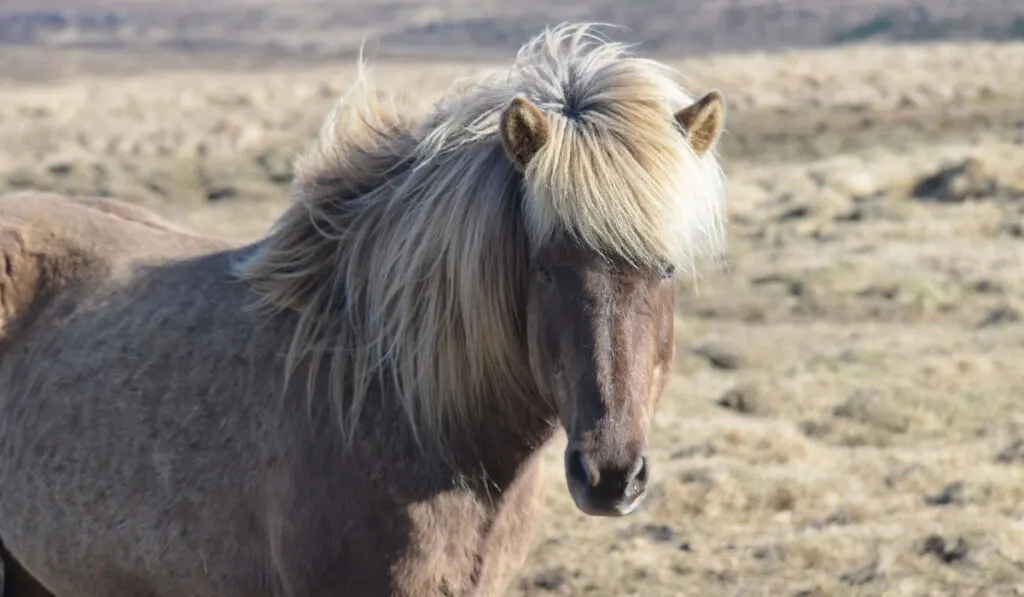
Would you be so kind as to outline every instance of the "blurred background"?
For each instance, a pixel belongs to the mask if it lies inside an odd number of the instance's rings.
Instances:
[[[547,510],[527,566],[509,592],[513,596],[850,595],[1023,595],[1024,589],[1024,4],[1019,0],[365,0],[175,0],[0,0],[0,191],[31,189],[113,196],[151,208],[188,228],[241,241],[259,236],[287,204],[292,157],[310,144],[331,105],[350,82],[362,42],[382,88],[408,94],[424,112],[455,78],[507,66],[518,46],[545,26],[573,20],[601,21],[624,27],[604,32],[682,70],[696,94],[717,86],[728,99],[727,131],[718,149],[729,183],[729,255],[723,267],[704,272],[698,282],[681,281],[677,324],[678,362],[654,429],[655,489],[643,510],[625,519],[588,519],[576,511],[565,490],[558,446],[551,448]]]

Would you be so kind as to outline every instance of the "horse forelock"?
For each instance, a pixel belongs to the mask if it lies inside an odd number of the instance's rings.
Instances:
[[[628,45],[604,41],[588,25],[556,27],[526,44],[519,54],[517,64],[522,93],[547,115],[551,123],[548,142],[535,155],[526,172],[531,198],[525,204],[532,239],[538,245],[560,231],[569,232],[592,249],[640,266],[693,265],[697,257],[718,257],[724,245],[724,196],[721,170],[713,152],[697,157],[672,116],[696,99],[680,82],[681,75],[663,63],[635,56]]]
[[[643,264],[690,263],[704,248],[716,253],[722,242],[722,189],[720,171],[714,155],[695,156],[671,115],[694,100],[663,64],[631,56],[627,47],[596,38],[588,25],[566,25],[545,31],[522,47],[510,72],[492,74],[438,102],[428,116],[416,123],[400,105],[381,101],[364,71],[327,121],[315,147],[295,163],[294,202],[253,254],[237,265],[237,274],[252,285],[261,306],[273,311],[295,310],[299,320],[289,353],[289,372],[307,357],[311,385],[321,361],[330,364],[330,398],[349,438],[356,434],[359,413],[374,386],[397,398],[419,438],[441,444],[481,416],[501,416],[511,408],[530,408],[512,401],[534,391],[523,344],[523,274],[529,249],[565,230],[591,246]],[[552,135],[521,177],[502,150],[498,134],[500,114],[519,93],[533,101],[550,120]]]

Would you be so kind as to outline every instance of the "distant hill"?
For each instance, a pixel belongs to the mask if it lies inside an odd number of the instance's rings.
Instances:
[[[901,42],[940,40],[1024,40],[1024,0],[594,0],[587,2],[565,0],[292,0],[283,4],[262,0],[180,0],[172,3],[153,0],[0,0],[0,45],[25,45],[57,47],[158,48],[191,52],[244,51],[283,55],[327,56],[352,53],[366,37],[382,53],[430,53],[462,57],[511,51],[543,27],[564,21],[589,20],[624,26],[613,37],[639,43],[645,51],[675,55],[725,51],[776,50],[874,41]]]

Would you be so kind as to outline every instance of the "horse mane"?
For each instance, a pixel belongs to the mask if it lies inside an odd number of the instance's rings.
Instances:
[[[666,65],[633,56],[627,46],[599,39],[587,23],[549,28],[523,46],[509,72],[495,73],[453,90],[419,121],[408,116],[413,110],[377,93],[360,61],[359,77],[328,118],[314,147],[295,162],[294,201],[252,253],[236,264],[236,274],[254,289],[257,305],[271,312],[294,311],[299,316],[288,354],[288,375],[303,361],[311,367],[307,388],[311,399],[320,362],[329,363],[329,398],[349,439],[355,434],[359,413],[374,386],[397,399],[416,434],[441,445],[480,416],[498,416],[530,406],[513,400],[535,391],[524,346],[525,274],[530,249],[560,233],[568,233],[594,249],[641,266],[690,265],[699,254],[717,254],[722,245],[723,199],[721,172],[712,151],[697,157],[671,115],[695,100]],[[535,104],[551,122],[551,138],[521,174],[503,151],[498,129],[502,111],[520,94]]]

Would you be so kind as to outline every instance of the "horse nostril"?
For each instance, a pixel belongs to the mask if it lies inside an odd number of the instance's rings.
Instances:
[[[566,470],[569,477],[575,482],[584,487],[590,486],[590,478],[583,460],[583,455],[582,451],[578,449],[574,449],[567,454],[566,459]]]
[[[641,456],[634,465],[627,480],[627,487],[626,491],[627,495],[633,495],[642,491],[647,485],[649,478],[649,466],[646,456]]]

